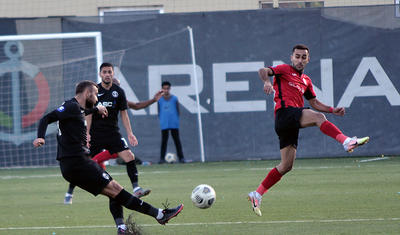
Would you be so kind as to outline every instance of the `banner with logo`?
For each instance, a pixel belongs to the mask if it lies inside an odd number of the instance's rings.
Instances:
[[[348,155],[339,143],[321,133],[317,126],[300,130],[298,157],[370,156],[383,154],[394,155],[399,153],[396,121],[400,115],[400,80],[396,77],[400,70],[396,62],[399,58],[396,48],[400,32],[400,19],[396,18],[394,6],[362,7],[287,10],[287,9],[229,12],[170,14],[120,18],[112,17],[63,18],[52,24],[61,26],[59,32],[102,32],[104,61],[114,62],[116,75],[127,95],[129,101],[149,100],[161,86],[162,81],[168,81],[172,83],[171,93],[177,96],[180,103],[180,136],[185,158],[200,161],[200,155],[195,86],[188,26],[193,29],[196,58],[196,73],[198,84],[206,161],[260,159],[276,159],[280,157],[278,138],[274,130],[273,97],[265,95],[262,84],[257,73],[258,69],[266,66],[290,63],[291,48],[298,43],[306,44],[310,49],[311,59],[304,72],[312,79],[318,99],[328,105],[347,108],[344,118],[326,113],[326,118],[336,125],[348,136],[370,136],[371,142]],[[92,41],[77,40],[72,42],[62,41],[57,47],[64,62],[62,67],[56,68],[49,65],[48,70],[28,73],[31,78],[30,87],[19,86],[20,95],[29,89],[33,92],[20,101],[21,112],[18,120],[22,123],[26,118],[31,126],[20,125],[20,135],[1,139],[0,167],[23,165],[24,160],[29,165],[55,164],[55,142],[42,150],[35,150],[31,147],[32,133],[37,127],[38,116],[23,118],[35,109],[39,94],[46,98],[46,88],[50,96],[48,105],[44,102],[40,110],[49,111],[73,95],[73,84],[82,79],[97,80]],[[160,157],[161,131],[159,125],[157,104],[143,110],[130,111],[130,118],[134,132],[140,144],[131,150],[142,160],[156,162]],[[19,113],[13,109],[12,83],[16,76],[7,66],[3,71],[0,65],[2,84],[0,89],[10,91],[0,102],[2,133],[8,135],[15,132],[15,115]],[[21,21],[0,20],[1,28],[16,27]],[[4,42],[0,49],[1,64],[12,59],[3,52],[8,45]],[[33,63],[36,57],[26,55],[15,59],[26,58],[26,62]],[[175,152],[175,146],[170,138],[167,152]],[[46,137],[51,144],[54,140],[54,133]],[[12,155],[17,155],[19,160],[13,163]],[[42,33],[39,26],[36,33]],[[121,124],[121,132],[126,132]],[[14,30],[17,35],[22,31]],[[46,79],[48,88],[44,87]]]

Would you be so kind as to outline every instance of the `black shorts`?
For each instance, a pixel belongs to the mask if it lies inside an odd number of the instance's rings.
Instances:
[[[96,196],[101,193],[104,188],[112,181],[112,177],[105,171],[95,162],[88,157],[84,156],[78,156],[74,157],[70,157],[64,158],[60,160],[60,166],[61,172],[64,178],[65,179],[72,184],[77,186],[91,193]]]
[[[111,154],[117,153],[129,149],[129,147],[127,141],[117,132],[113,132],[105,136],[103,135],[99,135],[93,134],[95,135],[91,136],[90,147],[91,156],[93,157],[104,150],[108,150]]]
[[[283,108],[277,110],[275,118],[275,131],[279,137],[280,147],[281,150],[287,146],[291,145],[297,148],[298,142],[299,129],[301,128],[300,123],[300,117],[301,119],[303,109],[309,109],[304,107],[302,108],[289,107]]]

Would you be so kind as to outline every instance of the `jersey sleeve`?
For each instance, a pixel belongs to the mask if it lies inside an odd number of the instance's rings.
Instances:
[[[120,111],[128,109],[128,106],[126,97],[125,93],[123,89],[120,89],[118,100],[118,106]]]
[[[85,114],[85,115],[89,115],[95,113],[97,113],[99,109],[96,107],[92,107],[94,108],[86,109],[84,110]]]
[[[316,94],[313,88],[312,82],[311,79],[308,79],[308,85],[306,90],[304,94],[304,97],[308,100],[309,100],[316,97]]]
[[[274,74],[272,75],[280,75],[286,73],[288,70],[288,66],[290,66],[286,64],[282,64],[280,65],[267,67],[270,68],[273,72]]]
[[[45,138],[46,131],[49,124],[54,122],[58,120],[57,113],[56,115],[56,110],[55,110],[51,112],[42,117],[39,122],[37,136],[39,138]]]
[[[78,105],[72,105],[68,103],[65,103],[59,107],[46,115],[42,117],[39,123],[37,135],[38,138],[45,138],[45,134],[47,129],[47,126],[52,123],[57,121],[66,119],[71,117],[75,115],[80,115],[80,109]]]

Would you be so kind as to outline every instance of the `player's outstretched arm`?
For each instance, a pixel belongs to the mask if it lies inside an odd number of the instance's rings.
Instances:
[[[273,72],[270,68],[261,68],[258,73],[260,78],[264,83],[264,92],[267,94],[272,94],[273,92],[273,87],[270,78],[274,73]]]
[[[127,100],[128,107],[131,109],[137,110],[145,108],[156,102],[162,97],[163,93],[163,91],[161,90],[157,92],[152,99],[145,101],[137,102],[137,103],[130,101]]]
[[[37,137],[33,142],[34,147],[39,147],[45,144],[45,136],[47,128],[47,127],[49,124],[58,120],[58,117],[55,110],[40,118],[37,135],[38,139]]]
[[[321,112],[332,113],[339,116],[343,116],[345,113],[345,108],[342,107],[334,108],[330,106],[324,104],[316,98],[313,98],[309,100],[310,105],[316,110]]]

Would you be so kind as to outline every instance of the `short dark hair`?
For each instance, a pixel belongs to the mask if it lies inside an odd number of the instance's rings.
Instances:
[[[310,52],[310,51],[308,47],[306,45],[302,44],[298,44],[294,46],[292,50],[292,53],[296,50],[294,49],[307,50],[309,54]]]
[[[163,82],[162,83],[162,87],[166,85],[169,85],[167,86],[171,87],[171,83],[169,81],[165,81]]]
[[[78,94],[82,93],[88,88],[89,88],[93,86],[98,88],[98,85],[94,82],[89,80],[85,80],[80,82],[76,85],[76,94]]]
[[[102,68],[107,67],[112,67],[113,71],[114,69],[114,68],[113,64],[109,63],[110,62],[105,62],[100,65],[100,70],[101,72]]]

